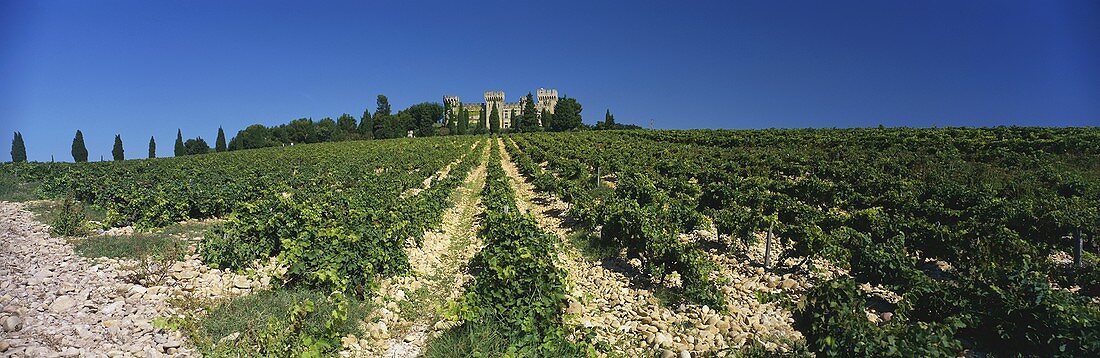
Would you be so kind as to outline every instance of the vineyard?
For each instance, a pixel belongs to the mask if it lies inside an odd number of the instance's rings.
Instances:
[[[406,355],[620,356],[807,355],[832,356],[1100,356],[1100,243],[1093,238],[1100,230],[1100,129],[1012,128],[624,131],[593,131],[359,141],[267,148],[174,158],[86,163],[13,163],[0,165],[0,184],[52,200],[75,201],[107,213],[89,227],[101,232],[123,227],[153,235],[181,222],[212,222],[190,250],[210,270],[256,275],[261,264],[276,262],[271,292],[315,292],[231,343],[203,332],[199,321],[247,295],[176,307],[186,313],[167,318],[167,328],[181,331],[206,355],[378,355],[400,346],[419,345]],[[431,239],[454,244],[463,232],[468,230],[472,245],[443,260]],[[441,307],[428,318],[393,318],[418,306]],[[426,255],[433,268],[430,274],[414,269],[409,255]],[[457,215],[471,216],[469,225],[445,225]],[[421,344],[416,329],[430,332]]]

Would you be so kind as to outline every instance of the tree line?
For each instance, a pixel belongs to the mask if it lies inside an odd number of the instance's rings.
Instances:
[[[359,118],[345,113],[334,119],[327,117],[317,121],[310,118],[298,118],[288,123],[270,127],[258,123],[248,126],[227,142],[223,128],[219,128],[213,149],[201,136],[185,139],[181,130],[177,130],[173,154],[179,156],[308,143],[396,138],[411,136],[422,137],[443,135],[492,134],[513,132],[566,131],[642,128],[637,126],[617,124],[609,109],[605,114],[605,119],[590,127],[583,123],[581,113],[583,107],[576,99],[564,96],[557,102],[552,115],[548,110],[537,111],[533,96],[528,92],[522,113],[511,112],[513,128],[503,128],[498,108],[482,106],[480,119],[473,123],[471,113],[464,107],[453,109],[436,102],[419,103],[393,114],[386,95],[377,95],[374,113],[367,108]],[[81,130],[77,130],[72,142],[71,156],[75,162],[88,162],[88,153]],[[21,132],[15,132],[11,148],[12,162],[27,162],[26,147]],[[121,136],[116,134],[112,151],[113,160],[120,161],[126,159]],[[149,138],[147,158],[156,158],[156,142],[154,137]]]

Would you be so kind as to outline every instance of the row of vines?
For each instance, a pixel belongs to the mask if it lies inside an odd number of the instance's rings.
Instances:
[[[473,137],[451,137],[416,140],[355,142],[250,150],[178,158],[102,163],[60,164],[35,163],[6,167],[27,182],[38,182],[41,197],[72,197],[107,209],[107,226],[133,225],[137,229],[150,229],[183,220],[219,217],[224,220],[205,233],[197,252],[209,266],[237,270],[274,258],[286,269],[278,282],[285,287],[307,287],[331,293],[325,305],[303,302],[293,308],[289,318],[264,332],[274,332],[259,348],[262,355],[279,356],[309,352],[334,355],[347,325],[349,303],[373,292],[381,278],[407,274],[410,269],[405,247],[420,245],[425,231],[439,226],[454,191],[478,163],[486,141]],[[298,331],[303,315],[323,315],[326,329],[315,332]],[[330,311],[313,312],[322,305]],[[447,166],[446,176],[438,175]]]
[[[566,328],[562,318],[567,290],[566,272],[556,265],[559,239],[541,229],[529,213],[520,212],[516,205],[516,196],[502,167],[499,147],[494,140],[487,171],[486,183],[481,193],[485,213],[478,235],[485,245],[470,262],[471,271],[475,273],[474,280],[461,300],[460,313],[467,325],[486,325],[499,328],[509,339],[508,353],[522,356],[586,356],[594,352],[583,335],[578,335]]]
[[[687,300],[720,308],[723,298],[712,287],[716,283],[705,257],[695,253],[699,243],[675,241],[676,234],[714,228],[730,253],[745,249],[762,232],[772,230],[783,243],[785,257],[803,258],[796,270],[812,270],[813,259],[823,259],[850,271],[850,276],[816,284],[800,304],[797,324],[813,349],[823,354],[954,356],[966,350],[1007,354],[1078,356],[1100,354],[1100,309],[1095,302],[1100,280],[1094,246],[1085,252],[1085,267],[1068,267],[1049,258],[1072,250],[1075,243],[1066,236],[1079,231],[1089,238],[1100,229],[1100,129],[992,128],[988,129],[886,129],[715,131],[622,131],[516,135],[512,150],[519,166],[540,190],[555,193],[573,205],[572,215],[601,230],[601,238],[627,249],[628,254],[642,259],[645,273],[659,281],[671,270],[681,274],[683,295]],[[867,321],[862,311],[867,298],[856,288],[858,283],[881,285],[903,296],[892,320],[880,325]],[[927,263],[935,260],[948,262],[951,272],[934,272]]]

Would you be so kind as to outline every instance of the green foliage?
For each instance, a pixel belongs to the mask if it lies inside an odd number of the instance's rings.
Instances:
[[[373,165],[359,169],[368,173],[336,177],[329,174],[309,177],[309,184],[297,186],[278,186],[261,194],[256,200],[239,203],[228,217],[224,226],[208,232],[198,251],[205,261],[213,266],[233,269],[247,267],[253,260],[277,257],[288,269],[285,279],[287,284],[329,289],[344,288],[348,293],[363,295],[373,287],[379,278],[408,273],[408,264],[403,247],[409,241],[418,243],[426,230],[439,224],[443,212],[449,205],[449,194],[476,164],[476,160],[466,160],[452,167],[449,177],[434,182],[430,187],[413,196],[401,197],[401,192],[416,185],[462,153],[458,148],[468,148],[469,142],[450,142],[444,147],[441,140],[413,146],[392,142],[386,143],[387,147],[401,146],[408,150],[395,155],[382,150],[367,158]],[[405,167],[377,173],[374,165]],[[362,157],[359,153],[340,154]]]
[[[356,120],[356,118],[349,114],[345,113],[337,118],[336,122],[339,129],[339,134],[336,136],[342,140],[353,140],[359,138]]]
[[[84,236],[89,233],[88,224],[84,210],[84,205],[71,198],[67,198],[62,201],[54,219],[50,221],[50,234],[57,236],[64,236],[75,237]]]
[[[391,115],[391,108],[388,99],[385,95],[379,94],[376,100],[376,110],[374,114],[376,118],[380,116],[387,117]]]
[[[227,150],[255,149],[254,148],[272,147],[281,145],[280,139],[274,136],[273,131],[260,124],[255,124],[249,126],[243,130],[239,131],[236,136],[231,139],[228,146]]]
[[[174,148],[174,156],[177,157],[187,155],[187,149],[184,142],[181,129],[177,129],[177,137],[175,141]]]
[[[522,110],[522,113],[519,118],[514,118],[513,120],[517,125],[517,130],[521,132],[536,132],[541,130],[542,128],[539,121],[539,114],[535,106],[535,101],[533,96],[530,92],[525,96],[524,106]]]
[[[565,271],[555,265],[557,238],[541,230],[532,217],[519,211],[515,204],[515,194],[502,167],[499,151],[494,144],[491,152],[485,187],[481,194],[487,210],[478,235],[486,245],[471,261],[472,272],[477,272],[472,286],[468,288],[462,299],[460,314],[468,326],[499,326],[508,345],[504,351],[511,355],[532,356],[543,356],[565,352],[565,356],[584,356],[595,352],[585,340],[573,341],[568,339],[562,320],[566,292]],[[493,350],[500,349],[501,343],[489,345]],[[467,327],[459,329],[477,332],[474,328]]]
[[[495,134],[500,133],[501,127],[501,120],[498,107],[494,102],[491,108],[487,108],[489,111],[488,119],[489,127],[489,132]]]
[[[967,302],[973,325],[984,328],[974,332],[978,339],[995,352],[1006,355],[1020,354],[1032,356],[1058,356],[1062,357],[1095,356],[1100,353],[1100,309],[1087,299],[1063,290],[1051,289],[1048,280],[1036,271],[1015,271],[985,272],[965,280],[961,293]]]
[[[611,131],[558,134],[531,133],[512,137],[518,145],[517,164],[539,189],[553,192],[573,204],[570,214],[581,220],[611,230],[633,237],[668,237],[650,221],[667,222],[670,233],[709,221],[717,226],[720,242],[736,253],[765,231],[772,231],[785,251],[773,263],[793,257],[804,263],[788,269],[805,270],[810,259],[825,259],[848,270],[856,281],[884,286],[904,297],[890,323],[869,331],[861,328],[863,299],[821,291],[818,304],[797,319],[815,351],[828,355],[933,355],[934,350],[952,346],[946,354],[957,354],[959,340],[972,343],[975,351],[1046,356],[1093,356],[1097,316],[1085,302],[1096,297],[1095,269],[1069,270],[1046,263],[1052,252],[1072,250],[1073,241],[1062,237],[1079,229],[1087,234],[1100,231],[1095,217],[1100,210],[1100,179],[1095,170],[1100,164],[1100,132],[1093,128],[997,128],[704,131]],[[600,167],[617,187],[610,195],[596,187],[593,172]],[[644,258],[645,243],[637,239],[620,242]],[[821,313],[825,307],[851,307],[851,321],[836,311]],[[948,262],[950,269],[934,267],[919,258]],[[1081,286],[1076,292],[1050,288],[1050,281],[1062,287]],[[634,173],[647,177],[652,185],[638,185]],[[654,253],[671,252],[671,245],[653,246]],[[836,348],[839,341],[864,345]],[[812,340],[832,336],[833,343]],[[850,330],[851,337],[830,330]],[[647,209],[646,202],[665,203]],[[837,321],[823,320],[831,313]]]
[[[408,115],[409,128],[402,128],[402,131],[415,130],[415,137],[424,137],[436,135],[434,125],[438,123],[443,116],[444,108],[440,103],[426,102],[413,105],[406,109],[399,112],[398,116]]]
[[[359,123],[357,133],[358,131],[359,138],[368,139],[374,139],[374,120],[368,108],[364,111]]]
[[[223,128],[219,127],[216,139],[215,150],[217,152],[223,152],[227,151],[227,147],[225,134]]]
[[[210,356],[253,356],[274,357],[297,356],[333,356],[340,348],[340,336],[360,333],[358,324],[373,308],[370,304],[337,294],[327,295],[321,291],[301,289],[274,289],[210,304],[199,302],[176,302],[181,306],[202,308],[183,312],[207,312],[182,318],[171,318],[167,325],[179,327],[195,345],[202,354]],[[236,340],[222,340],[229,335],[236,335]]]
[[[554,110],[549,126],[550,131],[566,131],[580,129],[583,127],[581,114],[582,106],[575,98],[563,97],[556,104]]]
[[[178,238],[167,235],[135,233],[130,235],[122,236],[98,236],[85,238],[76,242],[73,249],[82,256],[87,257],[138,258],[166,251],[183,252],[187,244]]]
[[[151,136],[150,139],[148,147],[148,158],[151,159],[156,158],[156,147],[155,138]]]
[[[120,135],[116,135],[112,151],[113,160],[118,161],[125,160],[123,145]]]
[[[465,134],[469,134],[470,116],[469,111],[465,108],[461,108],[457,119],[458,121],[456,126],[457,134],[463,135]]]
[[[864,298],[860,296],[856,283],[849,279],[838,279],[824,282],[808,292],[798,314],[802,316],[797,320],[805,327],[798,327],[806,336],[811,349],[825,356],[923,357],[955,357],[962,353],[962,343],[954,337],[956,330],[966,326],[957,320],[946,324],[916,322],[910,323],[899,317],[879,327],[866,319],[864,311]]]
[[[200,137],[197,137],[192,139],[188,139],[184,144],[185,155],[192,155],[205,154],[211,152],[211,148],[204,139]]]
[[[88,151],[85,144],[82,132],[78,129],[73,140],[71,152],[74,162],[88,162]]]
[[[20,132],[15,132],[10,153],[13,163],[27,162],[27,157],[25,144],[22,136]]]

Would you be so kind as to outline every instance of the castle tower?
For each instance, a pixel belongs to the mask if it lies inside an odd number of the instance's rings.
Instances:
[[[504,114],[503,116],[504,102],[504,91],[487,91],[484,93],[485,107],[486,111],[483,113],[485,126],[489,128],[489,120],[490,115],[489,111],[496,107],[497,116],[501,119],[503,125]]]
[[[556,89],[549,89],[539,88],[537,91],[537,98],[536,109],[540,117],[539,116],[540,125],[544,125],[541,115],[544,110],[552,114],[554,113],[554,109],[558,101],[558,93]]]

